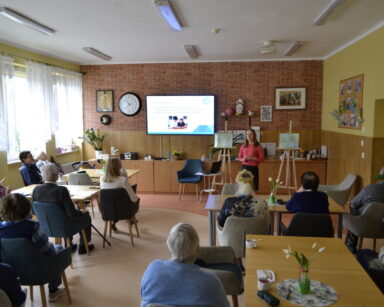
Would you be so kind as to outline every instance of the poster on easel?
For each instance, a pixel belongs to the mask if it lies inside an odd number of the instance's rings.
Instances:
[[[340,114],[339,127],[342,128],[348,128],[361,129],[361,123],[364,121],[363,116],[363,90],[364,74],[340,81],[339,94],[339,110]]]
[[[232,148],[233,146],[233,137],[232,132],[224,132],[222,133],[215,133],[214,138],[214,147],[217,148]]]
[[[277,146],[281,149],[299,149],[299,134],[297,133],[280,133],[279,136],[279,146]]]

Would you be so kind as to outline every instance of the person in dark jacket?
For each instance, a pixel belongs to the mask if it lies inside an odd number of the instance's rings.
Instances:
[[[304,173],[301,177],[301,186],[297,192],[293,194],[290,200],[286,203],[286,207],[289,212],[302,213],[329,213],[329,209],[328,196],[323,192],[317,190],[319,185],[319,178],[317,174],[313,172],[309,171]]]
[[[21,288],[14,269],[10,266],[4,263],[0,263],[0,289],[2,289],[8,297],[11,302],[12,307],[16,307],[21,306],[25,302],[26,298],[26,294]]]
[[[19,169],[20,172],[22,176],[24,183],[26,186],[34,184],[39,184],[43,183],[43,180],[39,170],[35,163],[33,163],[33,157],[30,151],[22,151],[19,155],[19,157],[22,163],[22,165]]]

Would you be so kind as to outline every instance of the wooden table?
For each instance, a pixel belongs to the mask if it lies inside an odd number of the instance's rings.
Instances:
[[[91,200],[93,196],[96,196],[99,192],[100,188],[97,186],[74,185],[73,185],[67,185],[63,186],[66,187],[69,191],[72,201],[76,201],[77,204],[80,209],[84,209],[85,205],[84,204],[85,200]],[[12,191],[12,193],[19,193],[30,199],[32,198],[32,195],[34,188],[39,185],[34,184]]]
[[[93,182],[98,183],[100,182],[100,179],[104,174],[101,169],[84,169],[82,170],[81,170],[69,173],[62,176],[62,179],[67,182],[68,182],[68,180],[69,174],[76,173],[80,171],[85,171],[90,177]],[[141,172],[141,169],[126,169],[128,175],[128,179],[129,178]]]
[[[263,241],[257,242],[257,248],[253,249],[246,249],[245,301],[245,307],[259,306],[263,307],[268,305],[257,297],[257,277],[256,270],[271,270],[275,272],[276,278],[276,282],[272,284],[271,293],[275,296],[280,299],[280,306],[299,306],[290,303],[277,295],[276,288],[276,284],[286,279],[297,278],[298,274],[298,266],[293,257],[286,259],[282,249],[290,245],[292,249],[302,252],[307,255],[311,249],[311,245],[316,241],[319,247],[323,246],[326,248],[324,252],[316,257],[310,267],[310,275],[313,280],[321,281],[330,286],[337,292],[339,297],[337,302],[329,306],[344,306],[348,307],[353,306],[384,306],[384,297],[380,291],[340,239],[336,238],[283,237],[279,236],[251,235],[247,235],[246,239],[263,239]]]
[[[216,246],[216,213],[220,211],[226,199],[235,195],[208,195],[208,197],[205,208],[208,212],[209,226],[209,230],[210,246]],[[280,225],[282,217],[282,214],[293,214],[286,209],[285,205],[277,205],[273,206],[268,206],[271,214],[271,234],[274,234],[275,214],[277,217],[277,234],[281,234],[281,229]],[[338,217],[338,225],[337,236],[341,239],[342,233],[342,215],[349,212],[347,208],[342,207],[330,198],[328,198],[329,204],[329,208],[330,214],[336,214]],[[289,200],[291,196],[287,195],[279,195],[276,197],[285,201]],[[269,195],[256,195],[257,198],[268,199]]]

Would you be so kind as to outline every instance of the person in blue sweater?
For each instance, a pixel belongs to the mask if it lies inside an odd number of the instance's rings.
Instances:
[[[317,174],[313,172],[309,171],[304,173],[301,177],[301,186],[298,191],[294,193],[290,200],[286,203],[286,207],[289,212],[302,213],[329,213],[329,209],[328,196],[323,192],[317,191],[319,184],[319,178]]]
[[[0,201],[0,238],[22,238],[20,237],[28,238],[41,253],[47,256],[52,256],[57,254],[63,247],[59,245],[55,246],[49,242],[48,237],[43,233],[41,231],[39,227],[39,223],[30,219],[32,206],[29,200],[22,195],[17,193],[13,194],[10,194]],[[62,281],[59,274],[55,279],[50,282],[48,286],[49,290],[49,301],[52,302],[65,293],[64,289],[58,288]]]
[[[151,303],[181,306],[186,305],[194,305],[216,307],[230,307],[223,286],[218,278],[212,273],[202,271],[199,266],[193,264],[198,254],[199,246],[199,238],[197,232],[190,224],[184,223],[179,223],[172,228],[167,240],[167,244],[172,256],[170,260],[154,260],[147,268],[143,276],[141,284],[141,292],[142,300],[141,307],[145,307]]]
[[[22,166],[19,169],[23,179],[23,181],[26,186],[34,184],[42,184],[43,180],[39,169],[33,161],[34,161],[33,157],[30,151],[22,151],[19,155],[20,161],[22,162]]]

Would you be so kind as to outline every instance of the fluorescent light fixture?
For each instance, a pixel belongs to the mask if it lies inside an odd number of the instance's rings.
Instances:
[[[46,35],[54,35],[56,31],[39,23],[25,16],[24,16],[17,12],[5,7],[0,7],[0,15],[1,15],[14,21],[31,28]]]
[[[259,50],[261,54],[267,54],[276,52],[276,44],[275,46],[276,41],[272,40],[268,40],[270,41],[263,41],[263,45]]]
[[[322,25],[336,9],[344,4],[347,0],[331,0],[331,1],[325,9],[317,16],[313,22],[314,25]]]
[[[98,50],[91,47],[84,47],[81,49],[95,56],[104,60],[111,60],[112,58],[112,57],[99,51]]]
[[[170,2],[167,0],[155,0],[154,2],[159,11],[172,30],[178,31],[182,31],[182,27],[176,15],[171,6]]]
[[[285,52],[284,54],[285,56],[289,56],[293,54],[295,52],[300,48],[303,46],[304,42],[302,41],[294,41],[288,48]]]
[[[190,58],[195,59],[199,57],[199,55],[194,45],[184,45],[184,48],[186,52],[189,56]]]

